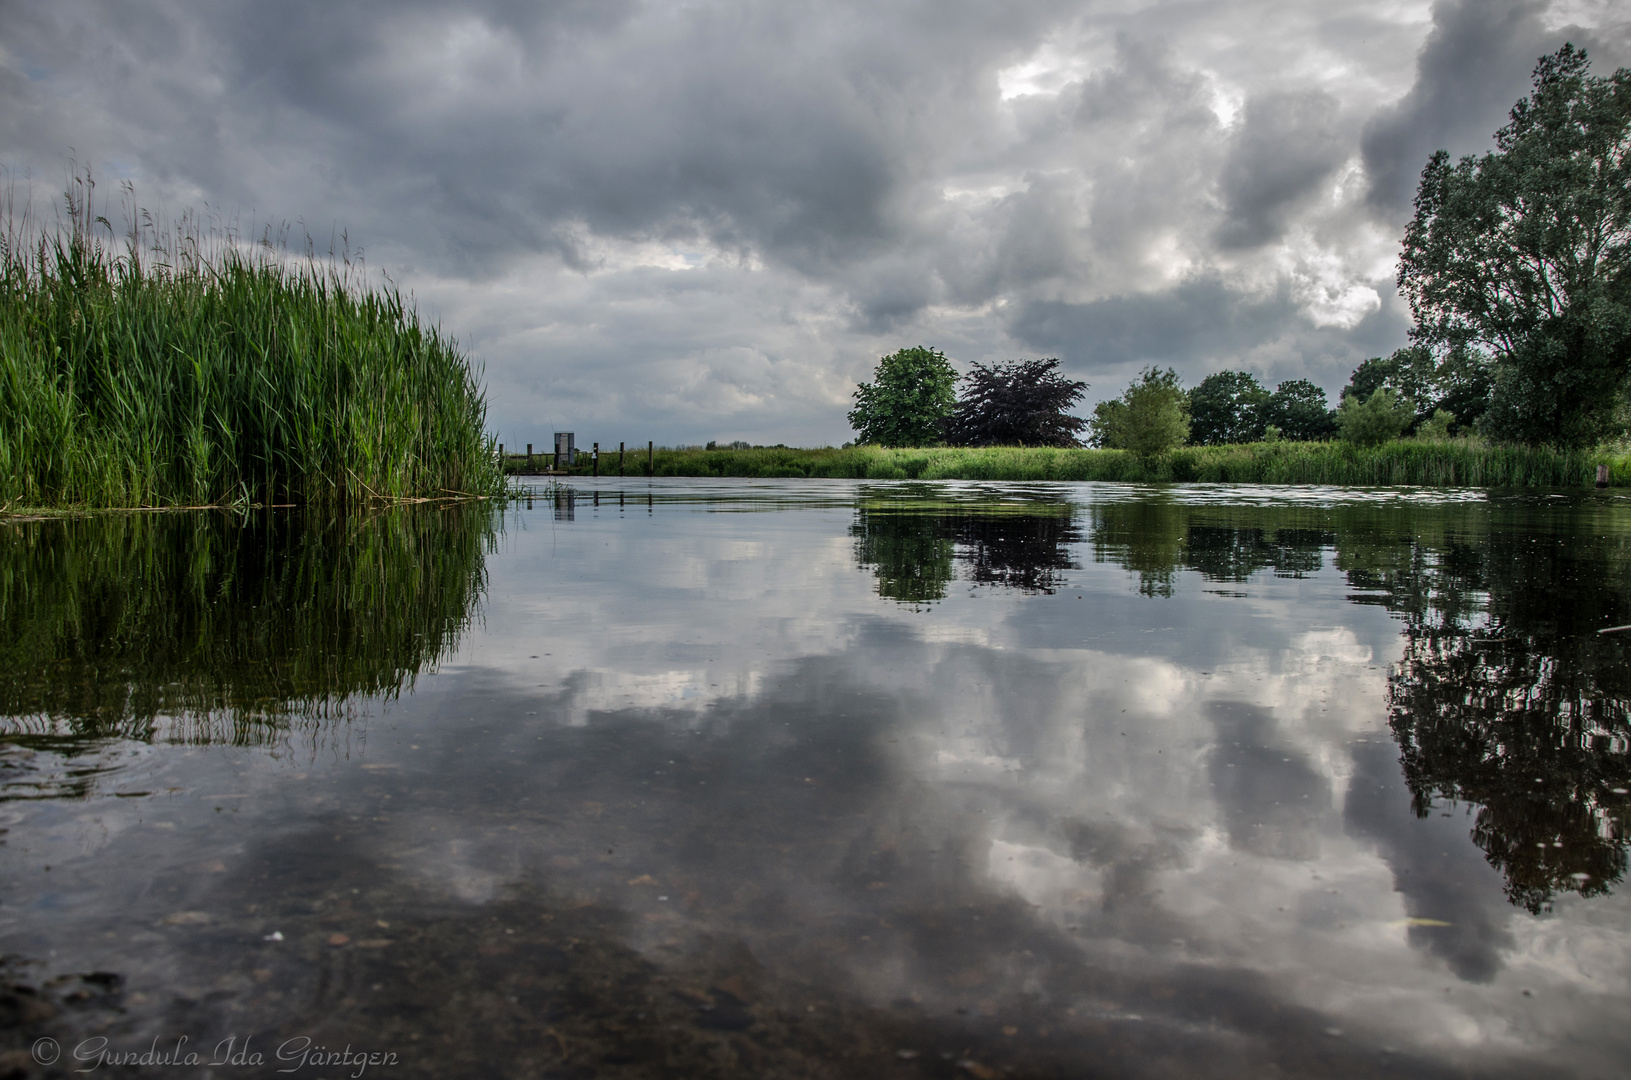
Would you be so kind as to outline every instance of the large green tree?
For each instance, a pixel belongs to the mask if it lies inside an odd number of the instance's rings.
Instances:
[[[1534,443],[1588,445],[1614,432],[1618,406],[1631,372],[1631,69],[1620,69],[1610,78],[1591,77],[1585,52],[1568,45],[1537,63],[1532,95],[1512,108],[1510,122],[1496,134],[1496,151],[1453,163],[1443,150],[1432,156],[1422,175],[1399,266],[1398,284],[1417,320],[1411,336],[1442,360],[1461,354],[1488,365],[1493,384],[1483,428],[1492,437]]]
[[[1262,408],[1265,423],[1277,427],[1284,438],[1295,441],[1316,441],[1330,438],[1335,432],[1335,415],[1327,408],[1325,391],[1307,379],[1282,381]]]
[[[858,436],[856,441],[894,447],[936,445],[944,442],[946,428],[955,407],[957,374],[941,351],[920,347],[902,349],[880,360],[871,383],[860,383],[854,393],[856,404],[847,417]]]
[[[1248,444],[1262,439],[1265,422],[1263,411],[1271,395],[1250,373],[1240,371],[1220,371],[1206,377],[1189,393],[1190,440],[1197,445]]]

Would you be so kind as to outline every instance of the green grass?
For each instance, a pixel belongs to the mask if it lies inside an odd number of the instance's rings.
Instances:
[[[344,260],[290,259],[272,243],[243,244],[234,236],[199,231],[188,218],[166,236],[153,229],[117,246],[92,216],[87,200],[70,198],[68,224],[38,231],[9,213],[0,240],[0,507],[116,507],[278,503],[333,504],[462,494],[487,495],[502,491],[476,374],[454,341],[424,323],[395,288],[362,285],[361,271]]]
[[[825,477],[864,479],[1173,482],[1379,486],[1413,485],[1452,487],[1593,487],[1597,464],[1610,464],[1612,485],[1631,485],[1631,453],[1624,451],[1559,451],[1542,448],[1488,446],[1468,440],[1441,442],[1401,440],[1366,449],[1339,442],[1303,443],[1283,442],[1211,447],[1183,447],[1162,458],[1144,459],[1120,450],[988,447],[888,449],[868,446],[850,448],[657,449],[653,467],[656,476],[737,477]],[[643,446],[625,457],[624,476],[646,476],[646,452]],[[602,451],[600,474],[618,475],[617,454]],[[524,472],[526,458],[506,454],[506,472]],[[586,455],[581,455],[574,475],[588,475],[592,468]]]

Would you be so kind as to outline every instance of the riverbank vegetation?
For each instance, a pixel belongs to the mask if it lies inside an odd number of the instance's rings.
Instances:
[[[95,207],[88,175],[69,187],[66,219],[55,228],[32,228],[26,213],[7,212],[0,228],[0,507],[115,507],[247,504],[334,504],[500,493],[503,483],[485,427],[485,403],[476,372],[454,341],[423,321],[396,288],[367,286],[359,263],[344,256],[292,258],[270,233],[256,243],[206,228],[191,216],[166,229],[140,211],[127,238],[119,242]]]
[[[1631,449],[1589,451],[1488,445],[1473,439],[1400,439],[1369,447],[1342,442],[1301,443],[1282,441],[1220,446],[1182,446],[1156,458],[1118,449],[1034,447],[918,448],[857,447],[808,449],[782,447],[658,448],[653,455],[650,472],[657,476],[726,477],[817,477],[863,479],[1265,483],[1269,484],[1408,485],[1459,487],[1592,487],[1598,464],[1609,464],[1612,485],[1631,485]],[[644,447],[625,456],[621,475],[640,478],[649,474]],[[616,452],[601,455],[599,475],[620,475]],[[531,471],[524,456],[507,456],[505,471],[519,475]],[[570,473],[589,476],[594,465],[582,454]],[[546,458],[538,457],[532,466],[542,470]]]

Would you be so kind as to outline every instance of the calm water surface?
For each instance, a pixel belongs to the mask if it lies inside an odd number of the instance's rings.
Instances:
[[[1623,886],[1631,779],[1631,635],[1596,632],[1631,621],[1631,500],[1616,496],[1245,488],[609,480],[546,491],[507,510],[422,508],[315,521],[293,514],[116,516],[0,525],[0,1076],[851,1077],[1623,1076],[1631,1044],[1631,906]]]

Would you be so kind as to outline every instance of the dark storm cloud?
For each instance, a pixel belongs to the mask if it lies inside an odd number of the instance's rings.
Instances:
[[[1217,739],[1207,769],[1233,848],[1280,859],[1307,860],[1318,857],[1321,819],[1330,809],[1329,781],[1313,769],[1304,754],[1282,744],[1270,710],[1245,700],[1211,702],[1207,715],[1217,729]]]
[[[1416,82],[1395,106],[1378,114],[1366,128],[1361,143],[1367,173],[1371,179],[1370,200],[1381,211],[1395,215],[1410,205],[1422,167],[1433,152],[1446,148],[1455,156],[1492,150],[1491,135],[1505,123],[1511,106],[1530,91],[1530,75],[1537,57],[1556,50],[1571,34],[1546,31],[1540,18],[1547,5],[1537,0],[1442,0],[1433,7],[1434,28],[1418,57]],[[1572,35],[1578,42],[1585,36],[1578,32]]]
[[[1324,13],[1289,0],[1232,0],[1228,5],[1115,7],[1070,2],[780,5],[737,0],[685,4],[410,0],[402,3],[0,0],[0,164],[46,198],[73,158],[136,184],[138,199],[171,212],[203,205],[246,226],[289,221],[321,238],[343,230],[487,362],[497,424],[506,431],[565,401],[579,418],[635,425],[660,436],[843,439],[848,392],[880,353],[923,340],[965,363],[1044,348],[1095,366],[1138,360],[1307,374],[1335,389],[1357,360],[1402,343],[1404,325],[1391,310],[1389,235],[1398,236],[1415,176],[1431,149],[1479,150],[1524,88],[1535,57],[1561,41],[1537,3],[1438,4],[1430,34],[1415,13]]]
[[[1293,213],[1330,177],[1348,155],[1337,128],[1339,106],[1334,96],[1324,93],[1273,93],[1248,101],[1244,118],[1221,171],[1220,186],[1227,215],[1217,236],[1224,248],[1252,247],[1281,239]]]
[[[1512,909],[1501,900],[1501,876],[1481,859],[1476,848],[1467,842],[1468,822],[1464,806],[1453,815],[1436,805],[1422,818],[1411,812],[1410,793],[1400,773],[1396,747],[1379,743],[1355,748],[1353,774],[1343,812],[1349,831],[1373,841],[1390,867],[1410,917],[1425,921],[1410,928],[1410,944],[1442,959],[1460,979],[1488,983],[1504,965],[1504,953],[1513,947],[1513,937],[1506,924]]]
[[[1092,224],[1092,247],[1101,262],[1117,268],[1146,252],[1154,236],[1180,222],[1186,225],[1211,212],[1210,186],[1222,132],[1218,117],[1207,104],[1205,82],[1197,73],[1181,68],[1165,50],[1125,35],[1118,40],[1115,65],[1084,83],[1071,122],[1088,162],[1086,169],[1093,188],[1087,214]]]
[[[1297,310],[1285,289],[1265,298],[1234,290],[1216,275],[1192,280],[1162,291],[1110,297],[1082,304],[1043,300],[1025,306],[1016,315],[1010,327],[1015,337],[1045,352],[1071,353],[1090,371],[1164,360],[1186,361],[1208,354],[1221,354],[1261,342],[1276,333]]]
[[[1145,365],[1176,368],[1185,386],[1192,386],[1211,372],[1227,368],[1250,370],[1271,388],[1285,380],[1307,378],[1326,388],[1342,385],[1359,359],[1388,353],[1404,339],[1408,314],[1399,299],[1385,294],[1380,307],[1349,327],[1311,325],[1283,280],[1274,293],[1264,294],[1235,289],[1215,275],[1198,277],[1158,292],[1128,294],[1082,304],[1042,300],[1022,306],[1007,327],[1013,338],[1038,354],[1061,357],[1072,375],[1091,379],[1097,397],[1116,397]]]
[[[987,55],[1026,35],[1030,18],[1022,5],[996,17],[982,5],[938,6],[934,9],[834,10],[823,24],[750,4],[679,8],[482,5],[256,5],[204,20],[224,52],[215,59],[225,85],[214,104],[240,116],[283,112],[321,147],[327,168],[358,205],[376,197],[396,212],[412,211],[451,252],[473,261],[558,245],[580,266],[592,261],[573,241],[571,226],[614,237],[696,239],[786,260],[806,272],[890,243],[898,229],[889,206],[948,112],[966,111]],[[144,64],[183,60],[150,52]]]

